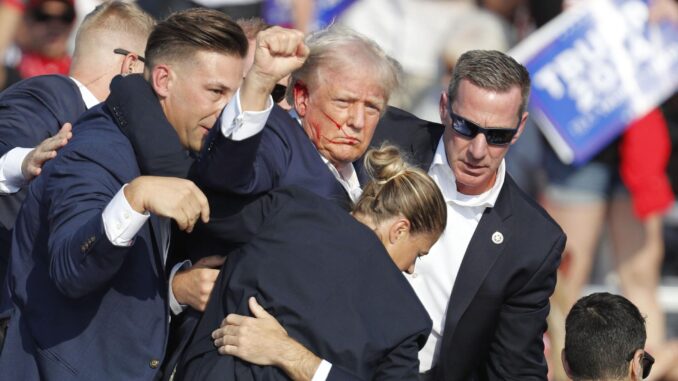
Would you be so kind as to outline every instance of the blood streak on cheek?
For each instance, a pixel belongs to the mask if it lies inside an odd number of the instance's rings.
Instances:
[[[327,119],[333,123],[338,130],[341,130],[341,125],[338,123],[331,117],[325,112],[321,110],[321,112]]]
[[[322,138],[321,129],[317,123],[315,121],[309,120],[309,125],[310,123],[311,128],[314,132],[314,139],[315,143],[318,143],[321,139]]]

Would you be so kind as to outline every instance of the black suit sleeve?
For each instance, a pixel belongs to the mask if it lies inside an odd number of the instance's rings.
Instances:
[[[178,135],[172,126],[167,120],[152,89],[141,75],[130,75],[125,77],[119,76],[115,77],[111,83],[111,93],[105,102],[117,122],[118,126],[132,144],[139,167],[142,175],[165,176],[186,178],[193,161],[188,152],[180,143]],[[127,115],[134,115],[134,118],[128,118]]]
[[[488,380],[546,380],[548,368],[544,358],[543,333],[546,329],[546,319],[549,313],[549,297],[553,292],[556,281],[556,273],[567,238],[561,234],[553,245],[539,268],[525,285],[516,293],[509,298],[502,306],[494,339],[490,346],[489,357],[486,363]]]

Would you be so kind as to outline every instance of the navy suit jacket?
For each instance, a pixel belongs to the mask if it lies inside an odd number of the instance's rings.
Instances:
[[[46,164],[41,175],[31,183],[26,200],[15,225],[9,279],[13,308],[4,348],[0,357],[0,380],[149,380],[155,376],[164,353],[168,324],[167,286],[160,253],[148,223],[143,226],[131,247],[116,247],[110,243],[103,229],[102,211],[123,185],[140,174],[131,144],[120,131],[107,107],[102,104],[86,112],[74,128],[74,136],[55,159]]]
[[[249,296],[255,296],[261,305],[277,318],[291,336],[319,356],[333,363],[333,370],[329,379],[357,379],[346,372],[365,380],[416,380],[418,376],[418,351],[424,345],[431,327],[428,315],[399,269],[395,265],[374,232],[334,204],[301,187],[287,187],[273,191],[247,206],[237,216],[225,217],[215,214],[207,227],[214,237],[227,242],[247,242],[243,247],[230,254],[221,272],[208,306],[184,355],[178,371],[179,379],[194,380],[288,380],[278,368],[256,366],[230,356],[219,355],[213,344],[211,333],[229,313],[251,315],[247,305]]]
[[[291,185],[298,185],[349,209],[351,204],[349,196],[331,172],[301,126],[283,109],[275,105],[262,132],[244,141],[234,141],[227,138],[216,128],[211,131],[202,153],[195,165],[193,174],[197,184],[205,189],[236,195],[231,199],[232,210],[236,211],[253,198],[276,188]],[[224,202],[220,207],[229,208]]]
[[[347,193],[331,172],[301,126],[285,110],[275,105],[263,130],[259,133],[243,141],[234,141],[224,137],[219,128],[213,128],[206,141],[202,152],[191,171],[190,178],[209,196],[211,213],[235,214],[267,192],[279,187],[294,185],[302,187],[349,210],[351,201]],[[226,255],[238,245],[216,238],[199,224],[190,236],[178,234],[173,237],[172,258],[168,262],[168,267],[187,256],[194,262],[207,255]],[[199,313],[190,309],[174,320],[168,357],[164,363],[172,369],[200,317]]]
[[[449,300],[437,366],[433,370],[433,379],[442,381],[463,380],[546,380],[547,369],[543,351],[543,334],[546,329],[546,318],[549,312],[549,298],[556,284],[556,272],[566,241],[564,232],[539,205],[517,187],[508,173],[494,207],[486,209],[470,242],[460,268]],[[377,145],[387,139],[411,154],[424,170],[428,171],[444,128],[441,124],[421,120],[399,109],[389,108],[377,127],[372,144]],[[494,232],[501,232],[505,238],[502,244],[494,244],[491,238]]]
[[[77,119],[86,109],[82,96],[76,84],[69,77],[58,75],[45,75],[24,80],[0,92],[0,158],[15,147],[33,148],[47,138],[56,134],[64,123],[69,122],[74,123]],[[0,286],[3,282],[10,251],[11,231],[22,202],[26,196],[26,189],[13,194],[0,196]]]

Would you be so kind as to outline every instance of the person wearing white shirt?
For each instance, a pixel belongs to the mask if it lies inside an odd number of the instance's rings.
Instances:
[[[27,79],[0,93],[0,175],[0,285],[4,277],[4,269],[8,260],[12,228],[22,202],[26,195],[25,188],[32,179],[39,175],[45,163],[57,155],[57,150],[65,145],[72,135],[71,126],[84,111],[96,105],[108,96],[111,79],[116,75],[143,71],[144,66],[142,54],[145,49],[147,39],[156,21],[133,4],[115,1],[100,6],[88,15],[78,31],[77,43],[70,70],[70,77],[52,75],[40,76]],[[119,55],[115,50],[126,52]]]
[[[529,72],[511,57],[498,51],[473,50],[465,53],[457,61],[448,90],[441,95],[439,108],[442,124],[423,121],[401,110],[390,109],[382,119],[376,133],[380,140],[387,140],[409,149],[440,187],[446,202],[448,219],[446,230],[408,279],[433,320],[433,330],[420,354],[420,380],[504,380],[508,379],[535,380],[546,379],[543,339],[549,307],[549,298],[555,286],[557,269],[566,239],[562,230],[545,211],[519,189],[505,168],[504,156],[521,135],[528,116],[526,109],[530,86]]]
[[[209,220],[209,207],[203,194],[188,180],[165,177],[141,176],[129,142],[119,128],[125,114],[118,109],[100,105],[86,113],[75,127],[75,136],[31,186],[29,195],[18,218],[13,241],[10,288],[12,305],[10,323],[0,362],[0,373],[14,379],[86,379],[99,378],[150,379],[157,376],[167,339],[168,305],[163,261],[166,238],[161,218],[172,218],[182,229],[190,232],[197,219]],[[302,33],[274,28],[261,37],[253,72],[245,80],[238,94],[236,90],[242,82],[242,60],[248,46],[240,28],[220,12],[196,9],[175,14],[157,25],[149,37],[146,53],[149,102],[156,102],[176,132],[183,148],[198,151],[205,135],[227,103],[243,112],[224,123],[228,129],[234,124],[246,124],[249,112],[266,115],[271,104],[269,94],[276,81],[303,63],[306,53]],[[41,355],[46,349],[52,354],[47,359]],[[236,130],[230,134],[238,139]]]

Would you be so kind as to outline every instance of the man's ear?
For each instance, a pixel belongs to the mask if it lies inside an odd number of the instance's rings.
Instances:
[[[518,131],[514,136],[511,142],[511,146],[512,145],[518,140],[524,129],[528,118],[529,114],[528,112],[523,112],[520,123],[518,127]]]
[[[633,358],[629,366],[629,373],[631,376],[630,380],[642,380],[642,375],[643,371],[642,366],[642,360],[644,353],[644,349],[637,349],[634,354]]]
[[[409,220],[403,217],[399,217],[392,223],[389,232],[389,243],[394,244],[400,240],[406,238],[410,231],[411,225]]]
[[[450,120],[449,109],[448,105],[449,101],[448,96],[446,91],[442,91],[441,94],[439,102],[439,110],[441,122],[443,125],[447,126],[449,125],[448,121]]]
[[[169,94],[169,90],[171,86],[172,76],[172,70],[168,65],[160,64],[153,67],[151,73],[151,84],[153,89],[160,99],[168,98]]]
[[[136,73],[143,73],[144,67],[144,63],[138,59],[138,55],[133,53],[128,53],[125,57],[120,68],[120,74],[124,76],[125,75]]]
[[[306,112],[307,114],[309,99],[309,93],[307,85],[300,81],[296,81],[292,90],[294,99],[294,107],[297,113],[301,118],[305,117]]]

